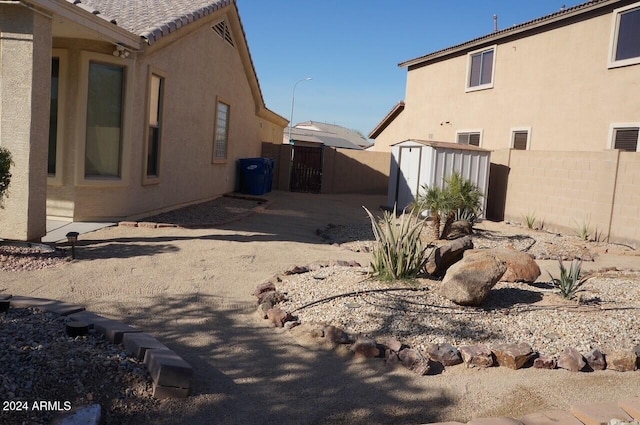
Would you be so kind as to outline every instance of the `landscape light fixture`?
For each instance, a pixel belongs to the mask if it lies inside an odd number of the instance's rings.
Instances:
[[[313,80],[312,79],[311,77],[307,77],[307,78],[299,80],[294,84],[292,94],[291,111],[288,136],[289,142],[289,144],[293,144],[291,140],[291,136],[293,121],[293,116],[295,97],[295,93],[296,87],[300,82]]]
[[[77,243],[79,234],[78,232],[72,231],[73,232],[68,232],[66,235],[68,241],[71,245],[72,249],[72,259],[76,259],[75,252],[75,244]]]

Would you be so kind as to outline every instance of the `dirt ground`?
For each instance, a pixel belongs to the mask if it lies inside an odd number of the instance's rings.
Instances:
[[[117,227],[82,235],[76,261],[53,268],[21,272],[0,272],[0,293],[50,298],[85,305],[87,309],[131,324],[153,334],[194,366],[193,395],[185,400],[162,401],[157,408],[158,424],[414,424],[444,421],[466,421],[474,417],[509,415],[513,417],[550,409],[566,409],[573,403],[609,401],[640,396],[640,372],[573,373],[562,370],[467,369],[463,366],[449,367],[441,375],[418,377],[402,369],[391,369],[378,360],[359,361],[306,344],[286,330],[269,328],[257,315],[252,293],[256,285],[291,266],[338,259],[369,263],[369,254],[352,252],[324,242],[315,232],[329,224],[347,224],[367,220],[362,204],[373,210],[386,201],[382,196],[320,195],[275,192],[267,196],[275,202],[266,211],[215,229],[156,229]],[[640,269],[640,257],[601,255],[587,267],[610,266]],[[549,267],[557,267],[557,262],[549,261]]]

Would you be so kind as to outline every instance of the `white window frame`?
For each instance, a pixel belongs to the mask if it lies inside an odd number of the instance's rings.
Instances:
[[[158,184],[160,181],[160,166],[162,162],[162,156],[163,150],[162,145],[164,121],[164,106],[166,94],[166,73],[149,65],[147,76],[147,83],[146,110],[144,126],[145,130],[145,141],[143,149],[142,179],[143,185]],[[149,121],[149,114],[151,98],[151,84],[153,76],[159,77],[162,81],[160,108],[159,112],[160,118],[159,123],[160,129],[158,145],[158,175],[147,175],[148,161],[148,144],[150,128]]]
[[[517,132],[527,132],[527,137],[526,150],[530,150],[532,131],[531,127],[514,127],[512,128],[511,129],[511,133],[510,148],[514,150],[515,134]]]
[[[636,122],[634,123],[615,123],[610,125],[609,132],[608,145],[608,149],[615,149],[615,131],[621,129],[629,129],[636,128],[640,129],[640,122]],[[640,152],[640,130],[639,132],[639,136],[638,140],[636,144],[636,152]]]
[[[615,58],[618,39],[620,20],[621,15],[633,9],[640,9],[640,1],[627,6],[615,9],[613,12],[612,21],[612,27],[609,47],[608,68],[614,68],[627,66],[631,65],[640,64],[640,56],[632,58],[616,61]]]
[[[213,140],[212,159],[212,164],[222,164],[227,163],[229,158],[230,145],[231,137],[230,139],[231,127],[231,117],[232,113],[231,108],[231,103],[221,97],[217,97],[215,105],[214,126]],[[226,123],[226,138],[225,157],[223,158],[216,156],[216,141],[218,129],[218,119],[219,105],[221,104],[227,105],[228,109]]]
[[[497,53],[497,44],[491,46],[469,52],[467,55],[467,68],[465,84],[465,91],[468,92],[490,89],[494,87],[495,75],[495,68]],[[491,75],[491,83],[481,84],[477,86],[470,86],[470,81],[472,66],[472,57],[478,54],[480,54],[492,50],[493,50],[492,66]]]
[[[58,79],[58,111],[57,134],[56,157],[56,174],[47,176],[47,185],[60,186],[63,184],[63,172],[64,168],[63,163],[65,144],[64,139],[66,107],[67,103],[66,98],[66,92],[68,69],[68,52],[64,49],[52,49],[52,58],[58,58],[59,62]]]
[[[455,140],[456,144],[461,144],[457,142],[460,134],[478,133],[480,137],[479,138],[479,143],[478,147],[482,147],[483,143],[483,130],[481,129],[463,129],[461,130],[457,130],[456,133],[456,138]],[[466,144],[464,145],[471,146],[475,146]]]
[[[78,100],[78,115],[79,123],[76,128],[75,184],[79,186],[104,187],[123,187],[129,185],[132,145],[131,130],[131,119],[133,108],[134,79],[133,64],[131,60],[93,52],[82,51],[80,55],[80,70]],[[96,62],[124,67],[124,92],[122,126],[121,172],[119,177],[107,177],[85,176],[86,130],[89,72],[90,62]]]

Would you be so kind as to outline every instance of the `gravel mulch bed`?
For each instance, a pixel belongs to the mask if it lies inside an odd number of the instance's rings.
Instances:
[[[83,337],[69,338],[65,332],[65,318],[53,313],[45,313],[23,308],[11,309],[5,313],[0,313],[0,366],[0,400],[3,404],[0,414],[0,424],[49,424],[63,411],[97,403],[103,407],[104,424],[137,423],[151,423],[153,418],[144,416],[157,401],[151,398],[151,379],[143,364],[127,356],[120,346],[113,345],[100,336],[92,334]],[[56,411],[34,409],[34,402],[58,402]]]
[[[606,351],[613,349],[631,349],[640,342],[637,324],[640,320],[640,272],[626,272],[610,271],[597,274],[586,283],[582,304],[565,300],[552,292],[550,286],[545,284],[497,283],[482,308],[461,307],[438,295],[436,290],[440,282],[428,279],[394,282],[379,281],[368,277],[366,268],[327,267],[304,274],[285,276],[277,288],[289,299],[283,303],[283,308],[298,317],[302,323],[317,325],[329,324],[377,340],[392,336],[413,348],[424,349],[427,343],[450,343],[456,346],[484,343],[489,344],[526,342],[543,354],[557,355],[566,347],[573,347],[584,353],[596,348]],[[343,297],[301,309],[309,303],[336,295],[366,290],[403,287],[412,288],[408,290],[365,294]]]
[[[61,249],[57,249],[40,244],[17,243],[0,241],[0,270],[13,272],[38,270],[39,269],[54,267],[70,261],[70,256],[68,252]]]

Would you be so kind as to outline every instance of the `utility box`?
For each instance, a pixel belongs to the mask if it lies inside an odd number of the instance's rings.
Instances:
[[[392,145],[392,152],[389,179],[388,196],[388,207],[392,208],[395,204],[399,212],[415,201],[417,195],[425,184],[429,187],[443,187],[445,179],[455,172],[470,181],[478,187],[483,195],[483,216],[486,208],[490,163],[490,151],[475,146],[444,142],[416,140],[408,140]]]

